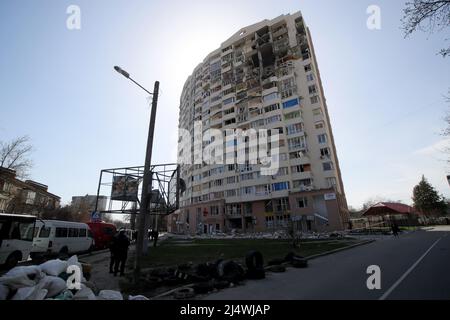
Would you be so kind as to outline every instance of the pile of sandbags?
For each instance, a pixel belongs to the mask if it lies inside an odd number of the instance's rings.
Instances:
[[[102,290],[97,295],[93,292],[96,291],[95,286],[86,279],[90,274],[91,266],[79,262],[77,256],[74,255],[66,261],[56,259],[47,261],[39,265],[27,266],[21,266],[13,268],[0,278],[0,300],[123,300],[124,298],[120,292],[111,290]],[[76,285],[72,276],[77,269],[80,270],[80,283]],[[149,300],[144,296],[129,296],[129,300]]]
[[[94,294],[90,295],[92,291],[86,293],[87,289],[85,284],[88,280],[81,274],[80,290],[69,289],[68,280],[70,274],[67,273],[69,267],[74,265],[78,267],[82,270],[82,266],[78,261],[77,256],[72,256],[69,260],[65,261],[57,259],[47,261],[40,265],[26,266],[21,266],[13,268],[0,278],[0,300],[50,300],[48,299],[63,300],[74,299],[81,296],[81,298],[95,296]]]

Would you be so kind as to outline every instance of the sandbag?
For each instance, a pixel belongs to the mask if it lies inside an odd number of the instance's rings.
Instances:
[[[27,287],[32,287],[36,285],[36,281],[35,280],[31,280],[25,273],[21,273],[13,276],[4,276],[0,278],[0,285],[4,285],[8,287],[12,290],[14,290]]]
[[[51,276],[47,276],[41,280],[38,284],[39,287],[48,291],[46,298],[51,298],[59,294],[64,291],[67,287],[66,281],[58,277]]]
[[[10,290],[6,285],[0,284],[0,301],[2,300],[6,300],[8,297]]]
[[[36,294],[33,299],[34,300],[44,300],[47,295],[48,291],[45,289],[40,289]]]
[[[87,287],[83,284],[81,284],[81,289],[77,291],[73,297],[73,300],[95,300],[97,299],[95,295],[91,289]]]
[[[40,266],[36,266],[35,265],[31,266],[22,266],[16,267],[8,271],[5,275],[6,276],[15,276],[24,274],[28,276],[28,278],[33,279],[31,280],[37,279],[39,280],[45,276],[42,272]]]
[[[101,300],[123,300],[123,297],[121,293],[117,291],[111,290],[102,290],[99,292],[98,299]]]
[[[67,261],[67,266],[75,265],[79,267],[81,273],[83,269],[81,262],[80,264],[76,255],[74,255],[70,257]]]
[[[16,293],[12,298],[11,300],[43,300],[47,294],[48,291],[46,289],[42,289],[38,286],[35,286],[31,287],[26,287],[18,289]]]
[[[48,275],[53,276],[57,276],[67,270],[68,265],[67,261],[63,261],[59,259],[54,259],[56,260],[50,260],[40,265],[41,270]]]

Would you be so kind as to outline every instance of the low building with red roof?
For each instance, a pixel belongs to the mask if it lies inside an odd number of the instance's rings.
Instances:
[[[417,221],[421,214],[414,208],[408,205],[400,203],[386,202],[380,202],[373,205],[366,210],[361,216],[370,219],[368,220],[377,221],[385,221],[408,222]]]

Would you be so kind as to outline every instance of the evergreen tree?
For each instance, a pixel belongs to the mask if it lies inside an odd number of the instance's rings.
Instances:
[[[414,207],[421,212],[425,214],[446,214],[447,205],[445,199],[441,196],[438,193],[430,183],[426,179],[423,175],[422,180],[414,187],[413,191],[413,195]]]

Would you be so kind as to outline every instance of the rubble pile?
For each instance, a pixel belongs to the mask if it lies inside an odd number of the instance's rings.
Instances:
[[[173,238],[181,240],[208,239],[267,239],[269,240],[274,239],[288,240],[293,238],[288,232],[284,230],[280,230],[272,232],[244,233],[239,233],[233,230],[229,233],[225,233],[217,232],[210,234],[186,235],[168,235],[167,238]],[[345,238],[348,234],[345,232],[336,232],[308,233],[298,232],[295,236],[302,239],[311,240],[323,240],[341,238]]]
[[[99,291],[92,282],[89,282],[91,265],[79,263],[77,256],[72,256],[66,261],[56,259],[47,261],[39,265],[27,266],[21,266],[13,268],[0,278],[0,300],[123,300],[124,298],[120,292],[111,290],[103,290]],[[76,274],[76,269],[81,271],[81,282],[77,285],[73,283],[71,276]],[[142,296],[129,296],[129,300],[149,300]]]

